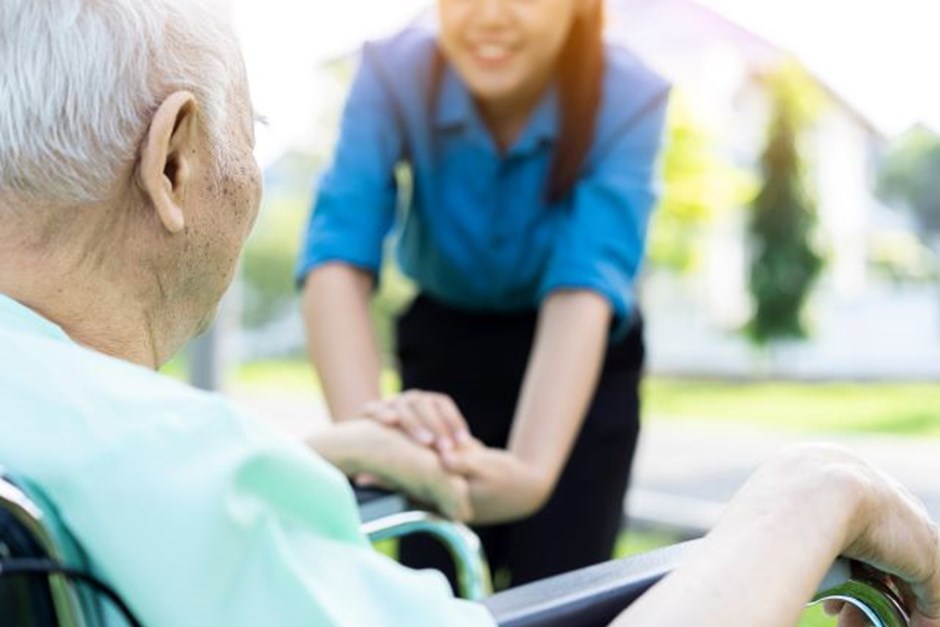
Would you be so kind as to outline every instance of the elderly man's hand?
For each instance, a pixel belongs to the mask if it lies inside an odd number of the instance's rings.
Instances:
[[[915,627],[940,627],[940,541],[936,524],[932,522],[922,502],[896,481],[845,449],[827,445],[803,445],[786,450],[756,474],[741,494],[759,503],[765,495],[777,494],[777,498],[797,498],[802,484],[805,499],[808,489],[831,494],[834,501],[846,500],[852,506],[837,549],[841,555],[859,560],[891,575],[893,583],[903,596],[913,615],[911,624]],[[840,625],[856,625],[854,612],[846,607],[840,618]]]
[[[349,476],[365,474],[375,477],[381,485],[404,492],[413,498],[433,506],[444,515],[454,520],[465,521],[473,517],[468,481],[460,475],[450,473],[444,468],[438,455],[430,449],[414,442],[407,436],[394,428],[384,426],[371,420],[353,420],[336,424],[310,438],[308,442],[315,450]]]
[[[786,511],[788,501],[792,504],[791,511],[811,520],[827,517],[846,521],[842,526],[831,527],[835,551],[844,556],[857,559],[889,574],[912,612],[912,627],[940,627],[940,546],[937,529],[920,501],[896,481],[845,449],[827,445],[801,445],[785,450],[755,474],[735,500],[753,507],[755,511]],[[857,625],[857,613],[846,606],[840,617],[840,625]],[[825,540],[826,525],[819,525],[819,540]],[[770,506],[771,500],[780,505]]]
[[[775,627],[792,626],[834,559],[840,555],[858,559],[891,575],[912,613],[911,627],[940,627],[940,549],[936,529],[922,505],[900,485],[844,449],[825,445],[801,445],[785,450],[759,469],[729,504],[721,520],[683,564],[628,609],[615,624],[622,627],[654,624],[663,626],[696,624],[705,627],[735,624]],[[839,623],[845,627],[857,624],[851,612],[845,609]],[[828,604],[829,611],[843,609],[835,604]]]

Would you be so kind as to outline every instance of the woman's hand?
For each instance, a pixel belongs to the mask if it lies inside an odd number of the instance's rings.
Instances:
[[[532,514],[542,507],[551,494],[551,481],[531,465],[524,462],[510,452],[501,449],[487,448],[476,440],[472,440],[444,460],[444,465],[451,473],[458,473],[468,480],[474,512],[473,522],[487,524],[521,519]]]
[[[409,390],[384,400],[369,402],[359,411],[358,416],[368,418],[389,427],[398,428],[418,444],[435,449],[442,457],[447,458],[455,450],[466,444],[472,439],[465,419],[454,401],[445,394],[415,390]]]
[[[418,500],[432,505],[445,516],[454,520],[467,521],[474,516],[467,479],[445,469],[438,455],[427,447],[416,444],[400,431],[366,420],[353,420],[335,424],[307,440],[309,445],[348,476],[367,474],[378,479],[378,483],[391,489],[399,490]]]

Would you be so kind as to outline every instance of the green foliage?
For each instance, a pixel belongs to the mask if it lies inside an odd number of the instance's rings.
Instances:
[[[266,189],[263,202],[252,233],[246,245],[241,270],[243,294],[242,303],[242,323],[249,328],[255,328],[279,319],[295,306],[297,295],[294,283],[294,267],[308,216],[310,204],[311,172],[317,172],[322,166],[320,160],[304,154],[289,153],[266,171]]]
[[[918,127],[910,131],[897,141],[887,155],[879,173],[878,191],[887,200],[901,201],[914,212],[922,233],[927,237],[940,235],[940,137],[926,129]]]
[[[760,190],[752,203],[748,227],[753,251],[748,282],[755,309],[746,329],[750,340],[761,346],[780,340],[805,338],[807,333],[801,313],[824,262],[811,243],[816,224],[816,202],[805,181],[804,163],[799,146],[800,137],[812,119],[816,106],[815,88],[796,66],[786,65],[768,79],[768,87],[772,108],[772,115],[767,144],[761,158],[762,182]]]
[[[667,130],[667,139],[663,156],[663,196],[652,219],[649,238],[649,260],[653,266],[681,273],[692,271],[699,260],[703,235],[707,226],[719,213],[742,205],[752,194],[753,183],[747,173],[734,167],[720,154],[719,145],[706,125],[697,117],[688,97],[679,88],[672,95]]]
[[[928,283],[940,280],[940,268],[927,246],[919,240],[916,234],[903,230],[884,230],[869,236],[868,247],[868,259],[870,267],[875,274],[895,284],[910,283]]]
[[[246,246],[242,267],[243,292],[242,307],[242,323],[249,328],[255,328],[282,317],[295,302],[296,292],[293,281],[294,269],[309,201],[298,197],[274,196],[264,202],[256,227]]]

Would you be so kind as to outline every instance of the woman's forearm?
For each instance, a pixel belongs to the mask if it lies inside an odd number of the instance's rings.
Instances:
[[[547,498],[544,479],[534,469],[522,463],[508,452],[494,449],[481,450],[480,465],[486,467],[485,471],[467,478],[474,515],[473,522],[477,524],[493,524],[517,520],[530,515],[541,508]]]
[[[542,477],[546,498],[552,492],[580,429],[594,393],[605,354],[611,314],[610,305],[604,297],[593,292],[578,290],[555,293],[547,298],[541,309],[535,340],[520,393],[508,446],[510,452]]]
[[[526,517],[540,509],[552,493],[581,426],[596,385],[606,346],[610,316],[610,306],[604,298],[592,292],[570,291],[551,295],[543,305],[532,351],[520,395],[507,450],[488,449],[479,446],[461,450],[444,461],[451,469],[468,477],[476,523],[504,522]]]
[[[368,310],[374,279],[368,272],[341,263],[331,263],[316,268],[308,275],[302,297],[302,311],[307,334],[308,351],[319,376],[321,385],[332,417],[336,420],[346,419],[356,414],[364,404],[380,397],[379,381],[380,363],[377,345]]]

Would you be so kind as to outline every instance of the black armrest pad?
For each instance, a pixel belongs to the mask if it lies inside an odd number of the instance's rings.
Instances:
[[[483,602],[501,627],[584,627],[606,625],[624,609],[663,577],[674,569],[697,541],[691,541],[630,558],[607,562],[498,593]]]

